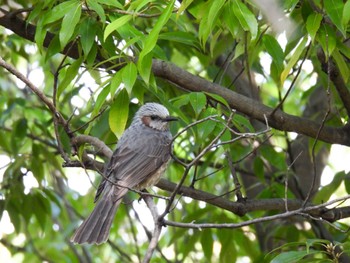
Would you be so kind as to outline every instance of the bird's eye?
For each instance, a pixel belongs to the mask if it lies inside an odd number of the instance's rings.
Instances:
[[[152,115],[150,116],[151,120],[159,120],[160,118],[160,117],[156,115]]]

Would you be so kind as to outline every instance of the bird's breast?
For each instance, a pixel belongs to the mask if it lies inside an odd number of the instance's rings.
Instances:
[[[157,171],[148,177],[138,185],[137,184],[136,189],[140,190],[153,186],[158,183],[160,179],[164,173],[168,165],[169,161],[169,160],[163,164]]]

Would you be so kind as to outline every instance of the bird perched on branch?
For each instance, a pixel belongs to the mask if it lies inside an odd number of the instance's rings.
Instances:
[[[101,182],[98,188],[95,199],[96,204],[94,209],[90,215],[79,227],[71,239],[72,242],[80,244],[85,243],[93,243],[100,244],[106,242],[109,236],[110,229],[117,209],[129,189],[133,189],[142,190],[157,183],[164,172],[170,159],[172,135],[169,130],[169,122],[176,120],[176,118],[169,116],[168,110],[162,105],[155,103],[147,103],[138,110],[130,126],[122,135],[104,173],[104,177]]]

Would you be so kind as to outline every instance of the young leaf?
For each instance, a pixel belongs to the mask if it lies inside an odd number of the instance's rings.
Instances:
[[[131,61],[128,65],[123,68],[122,73],[122,80],[125,86],[125,87],[129,94],[131,93],[133,87],[137,77],[137,69],[136,65],[132,62]]]
[[[215,26],[215,23],[218,17],[220,11],[225,3],[225,1],[223,0],[212,0],[206,3],[203,3],[203,9],[207,9],[207,12],[204,12],[204,15],[200,22],[198,34],[201,41],[202,46],[204,47],[207,40],[212,30]]]
[[[193,34],[187,32],[183,32],[177,31],[179,32],[168,32],[162,33],[159,35],[159,39],[163,40],[167,40],[170,42],[176,42],[199,49],[199,45],[197,40],[198,39],[194,37]]]
[[[110,86],[110,91],[111,97],[115,97],[114,96],[117,90],[120,86],[122,81],[122,70],[121,70],[117,72],[116,72],[112,78],[111,77]]]
[[[98,15],[100,18],[103,24],[104,22],[105,24],[106,18],[105,13],[103,7],[95,0],[87,0],[87,3],[90,9],[94,10]]]
[[[177,18],[179,18],[180,14],[182,14],[188,7],[193,1],[194,0],[184,0],[182,1],[177,13]]]
[[[190,102],[196,114],[197,117],[199,114],[205,106],[206,104],[206,97],[203,93],[199,92],[191,92],[189,96]]]
[[[62,4],[57,5],[51,9],[51,10],[44,14],[42,22],[43,25],[46,25],[55,22],[60,19],[64,17],[67,13],[73,9],[78,5],[80,6],[80,5],[79,1],[75,0],[69,0],[71,1],[67,1],[60,3]]]
[[[80,58],[72,63],[67,70],[65,74],[58,87],[57,92],[57,98],[59,98],[62,93],[67,86],[71,83],[73,79],[77,77],[78,71],[80,67],[83,60],[83,57]]]
[[[283,252],[277,255],[271,262],[272,263],[295,263],[302,259],[309,254],[304,250],[301,251],[295,251]]]
[[[147,63],[146,68],[143,62],[144,58],[152,51],[155,46],[158,39],[158,36],[161,30],[166,23],[169,19],[172,13],[174,7],[175,1],[176,0],[171,0],[166,8],[166,9],[163,10],[162,14],[158,19],[155,25],[149,34],[144,42],[144,46],[139,56],[138,65],[138,69],[141,76],[147,84],[149,83],[150,69],[150,64],[149,66],[150,59],[149,57]]]
[[[75,5],[67,12],[63,18],[61,28],[59,33],[59,37],[61,46],[61,48],[65,47],[68,42],[72,36],[75,28],[78,23],[80,19],[81,13],[81,5],[79,1],[74,1]]]
[[[233,0],[233,12],[236,17],[244,30],[250,32],[252,36],[252,39],[255,39],[257,35],[258,31],[258,24],[256,19],[253,13],[249,10],[245,4],[244,4],[239,0]]]
[[[277,67],[279,73],[281,73],[282,72],[284,67],[283,65],[284,57],[284,53],[277,40],[273,37],[269,35],[265,34],[263,38],[263,42],[267,51],[272,58],[273,58],[273,62]]]
[[[307,18],[306,27],[307,30],[312,40],[313,41],[314,41],[316,34],[319,29],[322,19],[323,18],[321,14],[317,13],[313,13]]]
[[[281,75],[280,80],[281,78],[281,83],[283,86],[283,84],[292,68],[296,64],[305,48],[306,42],[307,44],[308,38],[306,37],[304,37],[295,50],[294,54],[291,57],[291,58],[287,64]]]
[[[96,100],[95,104],[93,108],[92,117],[96,116],[100,110],[102,106],[106,101],[106,99],[110,91],[110,85],[109,85],[105,87],[104,87],[100,93],[99,94]]]
[[[109,125],[112,131],[116,136],[118,138],[120,138],[124,131],[128,119],[129,105],[129,97],[127,92],[126,89],[122,89],[117,96],[110,109],[109,116]]]
[[[131,20],[132,16],[130,15],[124,15],[119,18],[115,20],[111,23],[106,26],[104,33],[104,42],[110,34],[117,29],[125,24],[130,20]]]
[[[317,39],[320,43],[324,52],[327,56],[332,55],[337,43],[336,42],[337,37],[335,33],[335,30],[328,25],[326,24],[319,29],[319,33],[317,35]]]
[[[89,17],[87,19],[83,20],[81,24],[79,29],[80,39],[82,47],[84,54],[85,58],[88,55],[94,43],[97,29],[95,22],[96,21]]]
[[[342,20],[342,24],[343,28],[347,28],[348,24],[350,20],[350,1],[347,1],[344,6]]]
[[[332,56],[334,59],[337,65],[345,83],[347,83],[348,79],[349,79],[350,71],[348,67],[348,64],[344,61],[344,57],[342,56],[338,50],[339,49],[335,49],[332,54]]]
[[[326,10],[327,14],[334,24],[339,30],[343,35],[345,38],[346,34],[346,30],[344,30],[342,22],[342,17],[344,5],[343,0],[328,0],[323,2],[325,10]]]

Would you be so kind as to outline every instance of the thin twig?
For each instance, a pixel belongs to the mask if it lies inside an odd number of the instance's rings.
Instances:
[[[330,205],[350,198],[350,195],[347,196],[333,200],[323,204],[315,206],[303,207],[292,211],[288,211],[280,214],[258,218],[250,220],[245,221],[240,223],[223,223],[219,224],[211,223],[196,224],[193,222],[189,223],[177,222],[166,220],[163,221],[165,225],[170,226],[184,228],[200,229],[199,230],[206,228],[214,228],[219,229],[226,228],[233,229],[264,222],[287,218],[298,215],[307,215],[307,212],[324,208]]]
[[[233,165],[232,159],[229,152],[227,150],[225,153],[226,158],[230,168],[232,177],[233,177],[234,184],[236,188],[236,193],[237,201],[239,202],[244,200],[244,199],[241,192],[240,187],[241,189],[241,185],[239,181],[237,176],[236,171]]]

